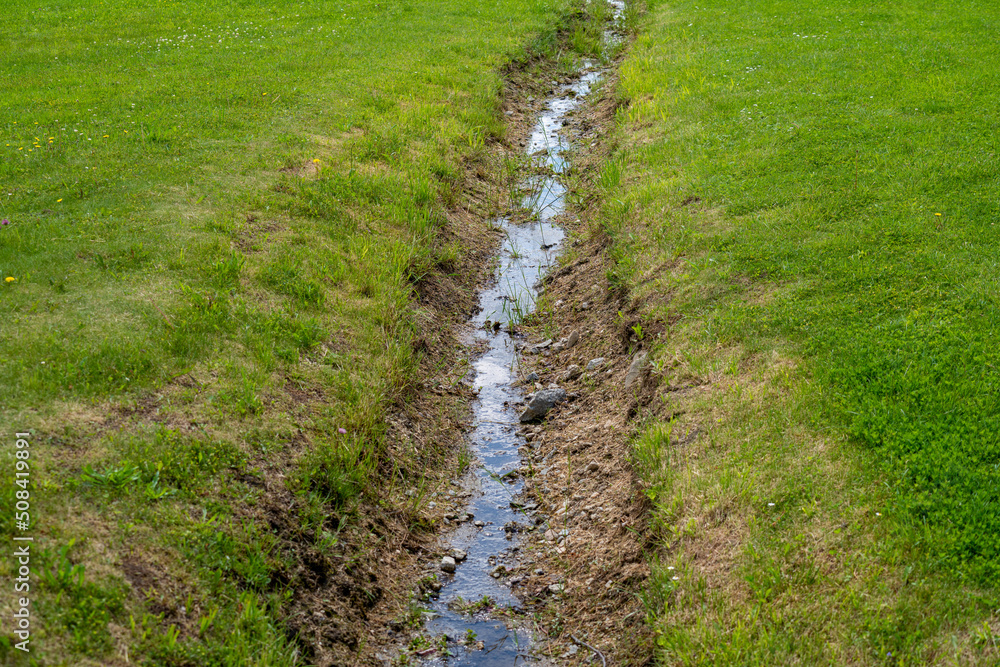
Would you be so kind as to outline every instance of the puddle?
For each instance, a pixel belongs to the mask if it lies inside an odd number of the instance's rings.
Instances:
[[[473,363],[473,386],[480,391],[474,405],[474,428],[468,436],[478,464],[462,481],[462,487],[473,494],[465,510],[473,519],[464,521],[449,538],[448,549],[465,551],[467,558],[458,562],[454,574],[440,574],[443,587],[426,614],[425,634],[436,638],[446,634],[448,656],[439,649],[424,659],[423,665],[475,665],[479,667],[545,664],[545,659],[532,653],[533,637],[527,621],[520,625],[516,614],[507,622],[500,614],[482,610],[475,614],[464,613],[455,607],[489,598],[493,609],[519,609],[520,603],[515,594],[519,576],[493,576],[496,567],[512,566],[517,563],[518,531],[534,524],[533,517],[510,506],[523,487],[515,472],[522,464],[517,448],[526,444],[517,434],[519,411],[512,407],[522,401],[523,392],[518,383],[516,340],[506,332],[508,321],[518,321],[534,309],[537,293],[534,286],[555,261],[566,233],[553,220],[565,210],[565,188],[559,178],[566,165],[564,153],[569,147],[561,133],[570,113],[577,109],[604,71],[586,62],[577,81],[557,87],[532,131],[524,152],[551,174],[531,177],[526,184],[532,191],[521,204],[535,214],[531,223],[516,223],[503,218],[494,221],[506,234],[493,284],[479,294],[480,313],[470,320],[475,340],[487,350]],[[499,330],[486,324],[500,323]]]

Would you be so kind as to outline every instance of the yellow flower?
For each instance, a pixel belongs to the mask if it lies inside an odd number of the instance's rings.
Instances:
[[[320,161],[319,159],[313,159],[313,163],[317,164],[321,162]]]
[[[939,217],[942,216],[942,213],[935,213],[934,215]]]
[[[61,202],[64,200],[61,198],[59,199],[57,199],[57,203]]]
[[[16,282],[16,278],[9,276],[7,278],[6,276],[5,282],[10,283]]]

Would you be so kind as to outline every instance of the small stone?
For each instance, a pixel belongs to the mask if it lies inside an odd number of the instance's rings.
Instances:
[[[580,310],[588,310],[590,306],[588,302],[582,302],[580,306]]]
[[[541,390],[533,395],[525,409],[519,417],[520,423],[529,422],[535,419],[542,417],[557,404],[566,400],[566,392],[560,388]]]
[[[531,372],[526,376],[525,381],[524,379],[525,384],[537,382],[539,378],[538,374],[535,372]]]
[[[561,584],[556,583],[548,585],[548,591],[553,594],[557,594],[562,593],[565,587]]]
[[[548,541],[553,542],[558,539],[558,535],[555,530],[549,529],[544,534],[544,538]]]
[[[582,375],[583,371],[578,365],[574,364],[567,368],[562,377],[562,381],[570,381],[574,380],[578,378]]]
[[[456,563],[455,559],[449,556],[446,556],[442,558],[440,566],[442,571],[449,573],[455,572],[456,568]]]
[[[481,528],[485,527],[486,523],[480,520],[478,520],[474,522],[474,526]]]
[[[574,330],[567,339],[566,344],[567,348],[575,346],[579,342],[580,334],[578,330]]]
[[[645,370],[648,363],[648,353],[645,351],[639,351],[634,357],[627,372],[623,387],[627,389],[640,377]]]
[[[590,472],[595,472],[599,470],[601,466],[596,462],[592,461],[588,464],[586,469]]]
[[[452,550],[452,556],[456,562],[461,562],[467,559],[467,552],[463,550],[457,548]]]
[[[544,571],[542,568],[538,568],[534,570],[534,574],[539,576],[544,575]]]
[[[589,372],[589,371],[593,371],[599,368],[604,364],[605,360],[603,357],[601,357],[590,360],[586,366],[585,370]]]

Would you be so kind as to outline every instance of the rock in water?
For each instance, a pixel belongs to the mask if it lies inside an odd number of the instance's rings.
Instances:
[[[449,573],[455,572],[456,568],[456,563],[455,559],[449,556],[446,556],[442,558],[440,567],[442,571]]]
[[[519,418],[522,423],[529,422],[542,417],[557,404],[566,400],[567,396],[565,391],[560,388],[541,390],[535,393]]]
[[[645,350],[636,354],[627,372],[623,388],[627,389],[640,377],[645,370],[648,362],[648,354]]]

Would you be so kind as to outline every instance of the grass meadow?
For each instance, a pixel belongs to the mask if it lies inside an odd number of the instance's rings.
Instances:
[[[670,421],[651,418],[636,445],[636,463],[644,470],[662,548],[647,602],[662,664],[993,664],[1000,659],[1000,330],[1000,172],[997,154],[1000,73],[996,8],[978,3],[897,2],[655,1],[621,71],[616,154],[601,179],[607,192],[601,226],[615,241],[610,281],[629,287],[650,318],[670,323],[669,333],[653,353]]]
[[[562,0],[265,2],[85,1],[70,3],[18,2],[0,17],[0,309],[0,372],[4,379],[0,418],[6,432],[32,432],[32,530],[38,555],[32,664],[97,664],[124,659],[152,664],[297,664],[306,659],[285,623],[297,565],[260,514],[262,478],[283,470],[294,499],[292,531],[318,553],[336,555],[358,500],[390,497],[375,471],[384,460],[386,411],[417,378],[420,313],[412,306],[413,286],[428,270],[453,271],[462,241],[441,242],[446,212],[461,198],[466,164],[482,159],[486,143],[504,137],[500,72],[507,63],[549,49],[571,3]],[[9,519],[18,489],[6,473],[0,483],[6,539],[16,532]],[[418,484],[425,461],[394,471],[404,485]],[[139,589],[151,571],[176,584],[172,590]],[[1,657],[14,660],[11,634],[0,637]],[[298,409],[290,395],[312,397],[308,410]],[[3,559],[0,574],[7,581],[12,563]],[[377,541],[365,528],[357,539]],[[13,449],[2,456],[12,471]]]

